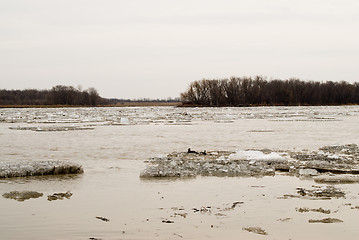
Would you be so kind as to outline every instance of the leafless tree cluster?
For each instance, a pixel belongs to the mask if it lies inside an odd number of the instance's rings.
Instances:
[[[107,100],[100,97],[96,89],[90,88],[86,90],[82,90],[69,86],[58,85],[49,90],[38,90],[34,89],[22,90],[0,90],[0,105],[72,105],[95,106],[101,104],[106,104]]]
[[[239,106],[262,105],[331,105],[354,104],[359,104],[359,83],[351,84],[345,81],[337,82],[328,81],[326,82],[302,81],[298,79],[280,80],[266,80],[265,77],[258,76],[256,77],[243,77],[241,78],[233,77],[229,79],[205,80],[195,81],[191,83],[187,91],[181,94],[181,100],[183,104],[188,104],[204,106]]]

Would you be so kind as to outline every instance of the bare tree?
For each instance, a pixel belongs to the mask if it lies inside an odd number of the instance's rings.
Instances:
[[[283,80],[275,79],[268,82],[265,77],[257,76],[253,78],[249,77],[222,79],[220,80],[216,79],[208,80],[204,79],[199,81],[192,82],[187,91],[181,94],[181,100],[184,104],[188,103],[206,106],[237,106],[260,105],[334,105],[359,103],[359,83],[350,84],[344,81],[339,83],[330,81],[323,83],[311,81],[307,82],[296,79]]]

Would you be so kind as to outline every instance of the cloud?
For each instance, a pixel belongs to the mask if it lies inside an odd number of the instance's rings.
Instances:
[[[359,23],[359,10],[357,0],[319,0],[315,1],[273,0],[242,0],[184,0],[180,1],[168,0],[109,0],[105,1],[89,0],[67,0],[59,1],[37,0],[1,1],[0,6],[0,78],[7,79],[2,87],[13,88],[31,84],[35,87],[60,83],[74,85],[93,86],[106,96],[119,97],[123,95],[137,97],[139,92],[131,89],[130,81],[148,86],[147,92],[153,94],[142,97],[168,97],[167,92],[177,93],[180,86],[186,86],[188,82],[206,77],[210,78],[260,74],[276,77],[290,77],[328,79],[337,80],[345,70],[348,81],[357,80],[359,71],[355,65],[358,61]],[[161,82],[172,82],[164,89],[160,89],[157,84]]]

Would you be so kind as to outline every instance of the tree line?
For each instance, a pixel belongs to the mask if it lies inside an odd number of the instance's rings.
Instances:
[[[268,105],[332,105],[355,104],[359,104],[359,82],[351,84],[345,81],[337,82],[329,81],[325,82],[309,81],[302,81],[298,79],[280,80],[268,80],[264,77],[260,76],[255,77],[233,77],[229,79],[215,79],[211,80],[205,79],[192,82],[186,92],[181,93],[181,102],[185,105],[216,106],[235,106]]]
[[[69,86],[57,85],[48,90],[26,89],[28,90],[6,90],[4,89],[0,90],[0,105],[58,105],[81,106],[92,106],[108,104],[110,102],[106,99],[100,97],[96,89],[95,88],[91,88],[84,90],[79,89]]]

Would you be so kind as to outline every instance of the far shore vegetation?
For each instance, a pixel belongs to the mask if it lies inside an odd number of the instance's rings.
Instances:
[[[186,91],[180,94],[180,98],[154,99],[129,99],[107,98],[101,97],[95,88],[91,88],[84,90],[70,86],[57,85],[48,90],[27,89],[25,90],[12,90],[0,89],[0,107],[16,108],[35,107],[109,107],[165,106],[221,107],[230,106],[236,107],[247,106],[300,106],[341,105],[359,104],[359,82],[349,83],[344,81],[338,82],[329,81],[325,82],[307,81],[303,81],[298,79],[280,80],[276,79],[272,80],[268,80],[264,77],[260,76],[254,77],[234,77],[227,79],[205,79],[192,82]]]
[[[57,85],[48,90],[27,89],[25,90],[10,90],[0,89],[0,107],[14,108],[47,107],[84,107],[107,106],[121,106],[125,107],[138,106],[176,106],[181,105],[178,99],[174,99],[170,98],[166,99],[128,99],[106,98],[101,97],[95,88],[91,88],[83,90],[69,86]]]
[[[105,99],[101,98],[95,88],[90,88],[86,90],[77,89],[71,86],[56,85],[49,90],[25,89],[27,90],[6,90],[4,89],[0,90],[0,106],[44,106],[50,105],[55,106],[94,106],[108,102]]]
[[[254,77],[233,77],[229,79],[215,79],[211,80],[205,79],[192,82],[189,86],[187,91],[181,94],[181,101],[184,106],[213,106],[217,107],[224,106],[304,106],[336,105],[359,104],[359,83],[349,83],[344,81],[338,82],[329,81],[325,82],[306,81],[302,81],[298,79],[280,80],[268,80],[264,77],[260,76]]]

